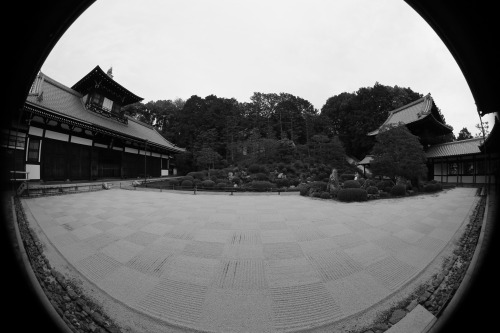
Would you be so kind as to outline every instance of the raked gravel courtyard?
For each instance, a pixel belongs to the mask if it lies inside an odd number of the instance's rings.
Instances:
[[[114,189],[95,192],[27,199],[22,200],[29,221],[41,229],[51,244],[73,268],[109,296],[137,312],[165,324],[205,331],[226,332],[276,332],[300,330],[330,324],[365,310],[392,295],[422,272],[444,248],[467,219],[477,200],[475,188],[456,188],[431,195],[353,203],[346,203],[302,197],[298,195],[199,195]]]

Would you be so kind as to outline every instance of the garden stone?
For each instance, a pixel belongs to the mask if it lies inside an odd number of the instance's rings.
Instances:
[[[393,325],[400,321],[405,315],[406,317],[406,311],[405,311],[401,309],[398,309],[394,311],[389,320],[389,322]]]

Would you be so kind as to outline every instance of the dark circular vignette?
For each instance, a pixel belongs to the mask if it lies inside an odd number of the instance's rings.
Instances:
[[[498,66],[499,52],[496,48],[499,38],[492,3],[480,1],[463,3],[450,0],[405,0],[437,33],[451,52],[461,69],[473,94],[478,110],[488,112],[500,112],[500,104],[498,79],[500,75]],[[59,39],[69,27],[96,0],[54,0],[33,2],[10,2],[7,20],[1,20],[5,37],[3,57],[4,86],[8,90],[4,96],[1,125],[7,129],[11,120],[18,116],[30,86],[46,58]],[[2,317],[5,325],[18,332],[30,332],[39,331],[58,332],[58,327],[43,306],[24,270],[15,238],[15,233],[10,221],[12,216],[9,192],[12,188],[5,176],[9,170],[8,161],[1,161],[1,224],[2,266],[2,286],[4,290]],[[491,222],[485,235],[487,246],[484,256],[480,258],[477,269],[469,285],[450,316],[441,318],[439,324],[439,332],[481,332],[495,326],[498,309],[499,281],[495,272],[499,251],[499,225]],[[493,222],[498,220],[499,195],[490,207],[490,217]]]

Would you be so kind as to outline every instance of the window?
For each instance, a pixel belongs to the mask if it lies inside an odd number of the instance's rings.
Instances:
[[[27,161],[30,162],[37,162],[40,160],[39,159],[40,139],[30,138],[28,148],[28,156]]]
[[[102,108],[107,111],[111,111],[112,109],[113,101],[108,99],[104,97],[102,105]]]
[[[101,95],[97,93],[94,93],[92,97],[92,104],[96,105],[97,106],[101,107],[103,102],[104,96]]]
[[[113,101],[112,108],[112,113],[119,114],[121,110],[121,106],[118,103],[114,102]]]
[[[464,168],[463,173],[466,175],[473,175],[474,173],[474,163],[471,161],[467,161],[465,162],[464,163]]]
[[[481,157],[481,159],[477,161],[476,162],[476,174],[480,175],[484,175],[486,173],[485,170],[485,164],[484,157]]]
[[[451,175],[457,175],[458,173],[458,164],[456,163],[449,163],[448,166],[448,174]]]
[[[14,129],[3,129],[1,133],[1,146],[13,149],[18,149],[25,150],[26,133],[20,132]]]

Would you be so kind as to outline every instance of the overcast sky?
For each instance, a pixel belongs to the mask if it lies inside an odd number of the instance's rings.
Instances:
[[[475,126],[479,121],[474,100],[464,77],[454,59],[437,35],[419,15],[402,0],[139,0],[97,0],[66,32],[54,48],[42,67],[41,72],[70,87],[98,65],[105,71],[112,67],[115,80],[133,93],[144,98],[144,102],[180,98],[185,100],[194,95],[205,97],[212,94],[246,103],[254,92],[271,93],[285,92],[309,100],[319,111],[330,96],[372,86],[377,82],[384,85],[406,87],[422,94],[430,93],[456,135],[465,126],[473,135],[477,132]],[[492,127],[492,116],[485,116],[482,121],[489,121]]]

